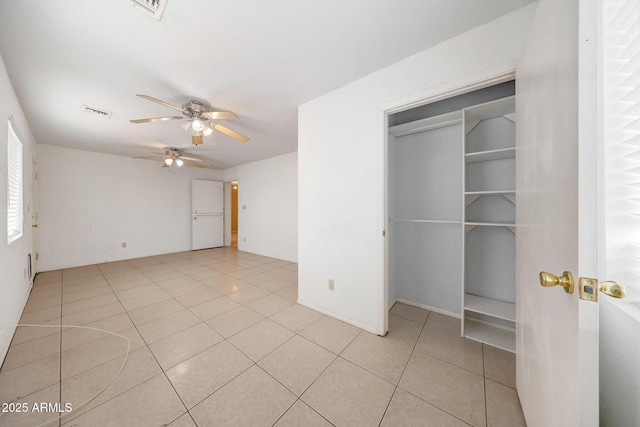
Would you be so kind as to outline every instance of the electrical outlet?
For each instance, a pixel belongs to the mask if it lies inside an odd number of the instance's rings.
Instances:
[[[335,289],[335,283],[333,279],[329,279],[328,282],[328,288],[330,291],[334,291]]]
[[[127,247],[127,243],[126,242],[122,242],[122,248],[126,248]]]

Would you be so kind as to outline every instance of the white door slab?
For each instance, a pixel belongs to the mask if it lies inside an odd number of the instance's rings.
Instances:
[[[214,181],[192,180],[192,210],[191,214],[192,222],[192,249],[197,250],[209,248],[220,247],[224,245],[224,204],[223,183]]]
[[[517,90],[517,215],[518,229],[516,241],[517,263],[517,387],[528,427],[567,426],[598,426],[598,304],[578,300],[577,289],[571,296],[560,287],[544,288],[539,285],[539,273],[546,270],[560,276],[566,269],[576,276],[598,277],[598,239],[597,216],[598,211],[597,54],[597,2],[581,0],[541,0],[516,74]]]

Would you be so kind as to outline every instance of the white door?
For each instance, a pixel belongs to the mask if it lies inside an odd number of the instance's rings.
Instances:
[[[209,213],[218,213],[224,211],[223,182],[199,180],[192,180],[192,213],[196,214]]]
[[[565,426],[598,426],[598,304],[578,300],[578,293],[569,294],[560,286],[544,288],[539,284],[539,272],[546,271],[560,275],[565,271],[571,271],[577,280],[579,276],[598,278],[598,193],[599,189],[597,107],[597,3],[592,0],[540,0],[527,43],[517,69],[517,215],[518,219],[517,246],[517,348],[516,356],[517,386],[523,410],[529,427]]]
[[[224,245],[224,208],[223,183],[214,181],[192,180],[192,249],[197,250],[209,248],[220,247]]]

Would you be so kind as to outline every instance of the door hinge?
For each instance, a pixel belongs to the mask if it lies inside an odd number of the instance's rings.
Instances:
[[[382,230],[382,236],[385,237],[386,235],[386,231],[384,230]]]
[[[39,258],[39,254],[40,253],[36,252],[36,258],[35,256],[36,262]]]

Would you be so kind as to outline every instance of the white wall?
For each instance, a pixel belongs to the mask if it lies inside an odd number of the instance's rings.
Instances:
[[[533,4],[498,19],[309,102],[299,108],[298,172],[299,180],[299,302],[374,332],[384,333],[385,296],[384,291],[384,244],[382,233],[384,226],[384,139],[385,135],[384,110],[475,82],[514,68],[521,51],[536,6]],[[335,279],[335,291],[328,291],[327,280]]]
[[[221,180],[221,171],[183,166],[173,174],[156,162],[39,144],[37,149],[40,160],[39,171],[39,254],[39,272],[67,267],[190,250],[191,246],[191,179]],[[122,249],[123,241],[128,245]]]
[[[298,159],[296,152],[223,170],[225,181],[238,180],[238,233],[238,249],[244,251],[294,262],[298,261]]]
[[[36,144],[6,71],[4,62],[0,56],[0,142],[0,199],[0,224],[3,231],[0,240],[0,365],[6,354],[15,328],[9,326],[17,324],[27,299],[30,288],[30,280],[25,275],[28,268],[27,254],[36,252],[32,249],[31,205],[33,207],[32,180],[32,161],[35,157],[34,150]],[[23,163],[24,215],[24,236],[8,246],[6,235],[7,213],[7,118],[11,118],[15,130],[23,144]]]

